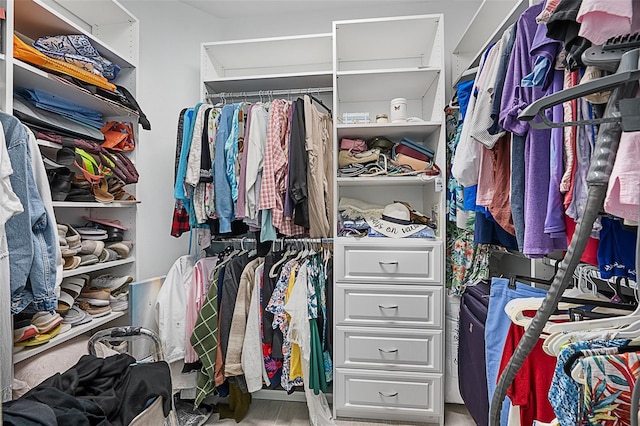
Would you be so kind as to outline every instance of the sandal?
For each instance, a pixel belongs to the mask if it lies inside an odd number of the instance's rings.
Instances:
[[[96,201],[103,203],[110,203],[114,201],[114,195],[108,192],[108,184],[106,180],[102,180],[97,184],[92,185],[92,191]]]

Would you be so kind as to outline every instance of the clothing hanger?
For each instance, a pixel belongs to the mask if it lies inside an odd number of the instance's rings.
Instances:
[[[322,107],[331,115],[332,115],[332,113],[331,109],[326,106],[320,99],[313,95],[309,93],[307,95],[314,101],[320,105]],[[319,96],[319,92],[318,90],[318,94]]]
[[[279,266],[289,260],[290,257],[296,253],[290,248],[288,248],[281,259],[275,263],[274,264],[271,268],[269,272],[269,277],[272,278],[276,278],[278,277],[278,273],[277,273]]]

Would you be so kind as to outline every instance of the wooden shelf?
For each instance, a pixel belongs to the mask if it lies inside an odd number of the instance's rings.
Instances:
[[[14,88],[34,88],[70,101],[79,105],[101,112],[105,118],[112,117],[131,117],[132,120],[137,122],[138,113],[115,102],[99,97],[80,87],[64,81],[56,76],[20,60],[14,58]]]
[[[422,141],[434,133],[439,131],[441,127],[441,122],[427,121],[423,122],[393,123],[384,123],[378,124],[374,123],[368,124],[336,124],[338,138],[349,137],[358,137],[366,140],[372,138],[379,136],[384,136],[394,141],[398,141],[404,137],[407,137],[415,141]]]
[[[124,259],[101,263],[86,266],[82,266],[75,269],[63,271],[63,278],[65,278],[78,275],[97,271],[104,270],[123,265],[130,264],[135,262],[135,257],[129,257]]]
[[[62,10],[55,10],[53,5],[45,4],[44,0],[20,0],[15,2],[15,30],[33,39],[46,36],[73,34],[84,34],[91,40],[91,44],[96,48],[103,57],[118,65],[122,68],[136,68],[137,52],[129,52],[125,55],[99,39],[91,31],[97,30],[100,24],[114,24],[110,18],[97,18],[101,16],[111,16],[108,14],[116,11],[116,20],[124,26],[131,27],[137,24],[137,20],[114,2],[110,1],[100,1],[82,2],[67,0],[62,0],[61,3],[86,22],[87,26],[83,28],[65,16]],[[108,12],[103,9],[109,3]],[[128,41],[123,43],[123,47],[129,45]]]
[[[366,177],[368,176],[350,177],[338,177],[337,180],[339,186],[369,186],[373,185],[378,186],[387,186],[400,185],[404,186],[411,185],[422,185],[435,182],[441,176],[433,176],[419,175],[417,176],[374,176]]]
[[[383,101],[388,102],[392,99],[401,97],[410,100],[422,99],[434,83],[436,85],[441,69],[436,67],[416,68],[413,68],[383,69],[360,71],[345,71],[337,73],[337,92],[340,103],[355,102]]]
[[[88,323],[72,327],[69,331],[55,337],[48,342],[42,345],[21,350],[13,355],[13,363],[15,364],[48,350],[58,345],[84,333],[91,331],[124,315],[128,312],[124,311],[115,311],[103,317],[94,318]]]

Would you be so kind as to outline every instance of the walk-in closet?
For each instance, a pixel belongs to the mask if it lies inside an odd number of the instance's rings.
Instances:
[[[629,0],[0,0],[0,203],[0,426],[126,425],[444,425],[513,426],[637,425],[640,414],[640,295],[637,286],[640,161],[640,3]]]

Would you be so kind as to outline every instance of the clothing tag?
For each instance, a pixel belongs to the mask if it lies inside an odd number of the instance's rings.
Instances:
[[[441,192],[443,189],[443,181],[441,177],[436,177],[435,182],[435,191],[437,192]]]

